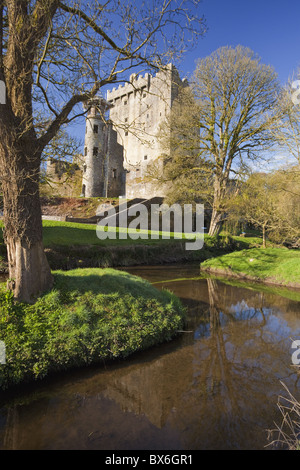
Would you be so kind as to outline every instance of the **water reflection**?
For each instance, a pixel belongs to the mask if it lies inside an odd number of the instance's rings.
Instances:
[[[119,364],[79,371],[34,387],[31,391],[7,400],[0,410],[0,449],[243,449],[261,449],[267,444],[267,430],[281,420],[276,405],[278,395],[283,392],[280,379],[286,384],[295,396],[299,395],[297,376],[291,364],[291,339],[300,338],[300,314],[299,303],[276,295],[231,286],[213,279],[194,279],[196,272],[157,268],[147,268],[133,271],[155,282],[163,281],[156,286],[171,289],[183,299],[189,310],[189,321],[181,337]],[[185,279],[188,273],[192,279]]]

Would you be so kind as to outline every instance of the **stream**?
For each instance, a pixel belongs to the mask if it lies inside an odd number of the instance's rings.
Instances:
[[[181,298],[188,310],[188,322],[183,333],[176,339],[132,356],[128,359],[69,372],[28,386],[0,397],[0,449],[41,449],[170,450],[269,449],[268,430],[274,428],[274,423],[280,424],[282,418],[277,405],[278,397],[286,394],[286,387],[299,401],[300,397],[300,375],[297,367],[292,364],[292,341],[300,338],[300,302],[295,300],[295,290],[266,288],[265,286],[242,283],[237,286],[228,281],[200,275],[199,266],[176,265],[126,268],[128,272],[146,278],[158,288],[167,288]]]

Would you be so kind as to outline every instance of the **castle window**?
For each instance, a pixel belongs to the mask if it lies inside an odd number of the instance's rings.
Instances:
[[[147,97],[146,96],[146,93],[143,93],[143,98]]]
[[[98,154],[98,147],[94,147],[93,150],[93,156],[97,156]]]
[[[112,175],[113,179],[116,179],[117,175],[117,170],[115,169],[112,170]]]
[[[98,134],[98,125],[94,125],[93,128],[93,132],[97,134]]]
[[[85,174],[87,167],[87,166],[85,163],[83,166],[83,171]]]
[[[125,131],[125,136],[128,136],[128,131]]]
[[[125,118],[125,122],[128,122],[128,118]]]
[[[128,100],[124,101],[124,105],[127,105],[127,101]]]
[[[144,160],[147,160],[148,156],[146,155],[144,155]]]
[[[84,155],[87,156],[87,147],[85,147],[84,151]]]

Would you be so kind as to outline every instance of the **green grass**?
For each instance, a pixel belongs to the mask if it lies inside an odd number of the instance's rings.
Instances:
[[[160,239],[152,239],[150,231],[141,231],[141,233],[147,234],[147,238],[139,238],[135,241],[129,236],[125,239],[119,239],[119,232],[128,233],[127,229],[117,227],[116,239],[110,238],[102,240],[97,237],[96,229],[96,225],[57,221],[51,221],[43,220],[43,236],[44,246],[47,248],[54,246],[86,246],[91,245],[106,246],[144,244],[157,244],[181,241],[180,239],[174,237],[174,233],[170,232],[170,239],[162,239],[162,232],[158,232]],[[257,237],[242,238],[237,236],[230,236],[224,234],[219,238],[222,240],[233,240],[245,247],[261,245],[261,239]],[[215,237],[210,237],[206,234],[204,237],[206,247],[211,247],[216,244]],[[3,242],[3,233],[2,235],[3,222],[0,221],[0,242]],[[189,239],[183,234],[183,241]]]
[[[59,271],[54,272],[55,284],[53,289],[38,299],[34,305],[18,303],[14,301],[11,293],[3,288],[0,292],[0,340],[5,342],[6,350],[6,364],[0,366],[0,390],[14,385],[42,378],[51,373],[94,363],[101,363],[105,360],[126,357],[133,353],[173,338],[184,325],[185,311],[180,302],[171,292],[158,290],[145,280],[127,273],[111,269],[77,269],[69,272]]]
[[[51,221],[43,220],[43,239],[45,247],[58,246],[94,245],[105,246],[136,244],[158,244],[190,239],[187,235],[183,234],[182,238],[176,238],[176,233],[171,232],[169,238],[162,238],[164,235],[169,236],[164,232],[154,232],[143,230],[138,231],[138,238],[133,239],[133,235],[136,231],[125,228],[116,228],[115,231],[111,230],[107,232],[103,228],[97,228],[103,233],[107,233],[107,238],[101,240],[96,234],[97,225],[58,221]],[[3,224],[0,220],[0,242],[3,242],[3,236],[2,232]],[[160,238],[151,238],[151,233],[155,234]]]
[[[52,269],[74,269],[78,267],[102,267],[127,266],[135,264],[157,264],[181,261],[199,261],[237,250],[261,245],[261,239],[257,237],[248,238],[234,237],[224,234],[219,237],[211,237],[205,234],[203,249],[187,250],[185,244],[188,239],[153,239],[149,236],[145,239],[134,240],[129,237],[125,239],[112,239],[100,240],[96,233],[96,225],[53,221],[43,221],[43,239],[47,254],[48,260]],[[6,248],[3,243],[2,232],[0,229],[0,272],[7,270],[7,257]],[[124,234],[125,229],[121,229]]]
[[[240,276],[244,276],[254,280],[258,280],[267,281],[284,285],[300,285],[300,250],[291,250],[281,247],[271,247],[266,249],[260,248],[252,248],[231,253],[204,261],[201,265],[201,270],[208,270],[212,272],[221,272],[225,274]]]
[[[152,232],[148,230],[140,230],[137,231],[124,228],[109,229],[93,225],[68,222],[43,221],[43,234],[45,247],[53,245],[58,245],[62,246],[69,245],[99,245],[103,246],[120,245],[125,245],[137,243],[142,244],[154,244],[184,239],[188,239],[188,235],[182,234],[182,239],[178,233],[171,232],[169,235],[163,231],[156,232]],[[105,234],[102,240],[96,234]],[[152,234],[156,235],[158,238],[152,238]],[[167,238],[163,238],[164,234]],[[136,239],[133,238],[135,235]]]

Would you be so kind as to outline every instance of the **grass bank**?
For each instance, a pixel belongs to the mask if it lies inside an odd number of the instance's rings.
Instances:
[[[162,264],[178,262],[199,262],[211,257],[261,244],[261,239],[253,237],[249,238],[235,237],[224,235],[217,237],[204,236],[204,245],[202,249],[186,250],[186,240],[174,239],[159,239],[143,238],[134,240],[129,237],[125,239],[119,238],[119,231],[116,235],[116,239],[109,239],[101,240],[97,237],[95,225],[43,220],[43,240],[48,260],[52,270],[61,269],[66,270],[87,267],[112,267],[140,265]],[[0,272],[7,272],[6,250],[3,241],[0,221]]]
[[[33,305],[18,303],[13,300],[11,293],[4,289],[0,290],[0,340],[5,342],[6,350],[6,364],[0,366],[0,389],[5,389],[13,385],[43,378],[52,373],[118,358],[123,358],[133,353],[172,339],[184,325],[185,311],[179,300],[171,292],[158,290],[145,280],[127,273],[109,269],[79,269],[67,272],[59,271],[54,272],[55,283],[54,289],[44,295]]]
[[[260,248],[252,248],[231,253],[206,260],[200,265],[202,271],[216,274],[220,274],[241,279],[243,278],[255,281],[261,281],[270,284],[281,286],[300,287],[300,250],[293,250],[281,247],[271,247],[266,249]]]

